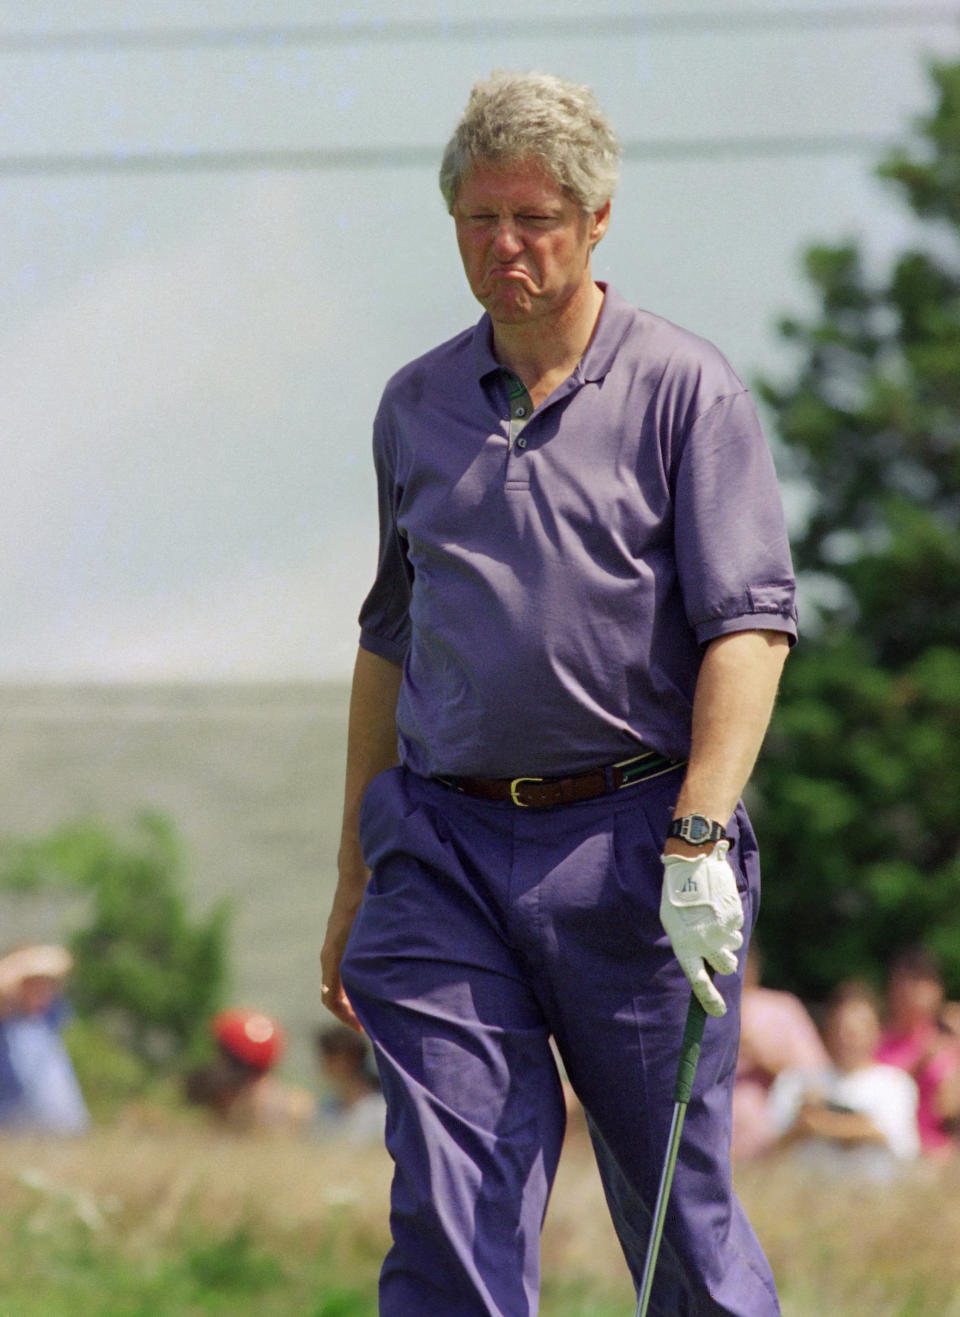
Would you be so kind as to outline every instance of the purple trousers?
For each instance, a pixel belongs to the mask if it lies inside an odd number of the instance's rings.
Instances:
[[[564,1134],[565,1106],[550,1039],[586,1112],[611,1215],[634,1280],[639,1284],[673,1108],[673,1084],[690,990],[660,924],[661,849],[679,785],[677,772],[580,804],[537,810],[480,801],[396,767],[378,776],[367,789],[360,832],[371,879],[341,967],[345,989],[375,1048],[387,1103],[387,1147],[396,1164],[391,1195],[392,1246],[380,1275],[380,1317],[532,1317],[538,1307],[540,1234]],[[740,977],[717,978],[730,1008],[722,1020],[708,1019],[692,1100],[689,1104],[650,1307],[651,1317],[774,1317],[780,1311],[769,1266],[731,1188],[731,1092],[738,1045]],[[755,839],[741,805],[729,828],[748,930],[755,920],[760,886]]]

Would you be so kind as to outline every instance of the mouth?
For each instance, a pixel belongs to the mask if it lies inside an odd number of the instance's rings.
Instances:
[[[514,279],[521,279],[533,282],[530,273],[526,270],[520,267],[493,267],[489,272],[489,277],[495,278]]]
[[[488,272],[484,281],[487,291],[487,295],[495,298],[522,299],[529,299],[537,295],[538,289],[536,282],[528,271],[516,268],[498,267]]]

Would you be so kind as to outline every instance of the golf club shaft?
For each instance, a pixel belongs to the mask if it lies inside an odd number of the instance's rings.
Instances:
[[[698,999],[691,993],[681,1048],[674,1093],[674,1106],[665,1160],[659,1185],[636,1310],[636,1317],[646,1317],[648,1309],[667,1209],[687,1106],[689,1102],[700,1051],[705,1021],[705,1012]]]

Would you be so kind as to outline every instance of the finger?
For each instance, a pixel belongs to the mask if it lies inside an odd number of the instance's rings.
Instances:
[[[722,975],[728,975],[733,974],[737,971],[738,965],[737,957],[729,950],[721,948],[707,953],[707,960],[716,973]]]
[[[323,984],[321,991],[322,1004],[343,1023],[358,1033],[364,1033],[363,1027],[355,1013],[342,987]]]
[[[721,1018],[726,1012],[727,1008],[722,996],[716,989],[702,960],[697,959],[691,962],[680,962],[689,981],[693,992],[707,1014],[715,1018]]]

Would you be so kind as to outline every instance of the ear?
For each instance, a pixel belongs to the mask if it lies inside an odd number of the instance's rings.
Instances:
[[[605,234],[609,226],[611,211],[611,201],[609,200],[598,210],[591,214],[589,224],[589,239],[591,248],[596,246]]]

